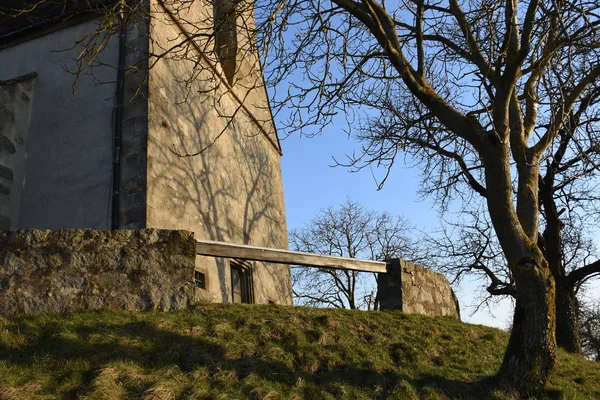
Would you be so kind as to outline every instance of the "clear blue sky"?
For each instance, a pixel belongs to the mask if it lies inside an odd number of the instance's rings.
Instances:
[[[281,140],[283,150],[282,165],[288,229],[300,227],[314,217],[322,208],[341,205],[348,196],[367,208],[379,211],[387,211],[394,215],[401,215],[408,219],[419,231],[430,232],[439,229],[440,225],[438,212],[431,199],[420,199],[418,194],[419,172],[418,168],[405,168],[400,164],[395,166],[383,189],[379,191],[371,172],[366,169],[353,174],[343,167],[331,167],[334,163],[333,157],[341,161],[358,146],[349,139],[343,131],[330,127],[322,135],[311,138],[301,137],[295,134]],[[507,300],[493,309],[495,318],[485,309],[471,316],[475,299],[476,291],[483,288],[481,284],[465,281],[461,286],[455,289],[460,302],[462,319],[469,322],[504,328],[508,326],[512,318],[511,303]]]

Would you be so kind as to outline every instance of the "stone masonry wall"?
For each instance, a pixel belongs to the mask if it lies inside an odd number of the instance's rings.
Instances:
[[[399,259],[387,260],[388,273],[380,273],[378,277],[378,299],[381,310],[400,310],[407,313],[417,313],[432,316],[453,316],[460,320],[460,311],[458,301],[448,281],[442,274],[434,272],[420,265]]]
[[[460,313],[457,299],[447,279],[441,274],[430,270],[419,265],[408,262],[401,261],[402,297],[402,311],[408,313],[416,313],[434,316],[453,316],[460,319]]]
[[[125,63],[128,67],[125,72],[123,87],[124,96],[121,147],[120,152],[120,163],[119,229],[140,229],[146,227],[147,154],[148,126],[148,68],[149,24],[147,20],[140,19],[126,31],[125,58]]]
[[[148,229],[136,231],[100,231],[69,229],[60,231],[34,230],[10,232],[0,232],[0,315],[40,312],[60,312],[87,309],[109,308],[142,311],[150,310],[173,311],[189,308],[193,304],[195,287],[191,281],[193,276],[195,255],[195,241],[191,232]]]

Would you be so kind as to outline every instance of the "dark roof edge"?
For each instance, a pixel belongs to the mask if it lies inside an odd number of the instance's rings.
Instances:
[[[10,85],[18,83],[24,81],[32,79],[38,76],[36,72],[32,72],[27,74],[23,75],[7,80],[0,80],[0,86],[5,85]]]
[[[76,9],[58,16],[45,19],[40,22],[32,24],[26,26],[4,34],[0,34],[0,50],[34,39],[48,33],[56,31],[100,16],[98,10],[117,2],[120,0],[105,0],[97,4],[97,7],[89,7],[82,9]]]

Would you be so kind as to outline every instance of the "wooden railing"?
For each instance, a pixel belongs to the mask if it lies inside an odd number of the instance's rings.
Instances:
[[[245,245],[206,240],[196,240],[196,253],[199,255],[239,259],[277,263],[350,270],[380,273],[388,273],[388,265],[386,262],[354,259],[353,258],[319,255],[311,253]]]

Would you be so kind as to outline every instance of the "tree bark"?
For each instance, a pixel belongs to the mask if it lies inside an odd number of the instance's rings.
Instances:
[[[536,260],[529,258],[524,258],[512,268],[518,290],[512,331],[502,364],[498,374],[500,381],[516,389],[522,394],[532,393],[543,389],[547,382],[554,365],[556,341],[554,328],[555,324],[555,289],[554,280],[543,258]]]
[[[514,208],[508,149],[505,140],[499,145],[488,146],[488,152],[483,159],[486,167],[486,186],[489,192],[487,199],[489,213],[496,233],[512,272],[516,290],[516,307],[510,339],[497,377],[503,384],[516,390],[523,395],[542,390],[547,382],[555,362],[555,283],[547,261],[537,243],[535,225],[529,217],[524,221],[529,225],[525,230]],[[521,217],[527,213],[539,214],[537,203],[523,197],[535,198],[534,190],[520,190],[517,205]],[[537,179],[537,174],[530,173],[521,167],[522,174],[519,179],[528,180]],[[535,187],[537,192],[537,185],[523,185],[522,187]],[[527,231],[531,232],[531,236],[526,235]],[[506,133],[499,138],[507,137]],[[501,134],[502,130],[496,129]]]
[[[562,244],[560,240],[560,230],[551,231],[552,223],[548,222],[548,226],[544,234],[547,247],[544,253],[555,281],[556,291],[555,311],[556,315],[556,337],[557,345],[570,353],[581,354],[582,350],[579,332],[578,317],[578,303],[575,292],[573,283],[565,276],[564,258],[561,250]]]
[[[578,302],[573,287],[564,279],[556,279],[556,337],[557,345],[570,353],[581,354],[582,352],[579,330],[578,311]]]
[[[556,284],[556,302],[555,306],[556,318],[556,337],[557,345],[570,353],[581,354],[582,350],[579,332],[578,315],[578,303],[575,293],[574,284],[566,275],[564,262],[565,258],[562,250],[563,246],[561,235],[563,225],[559,215],[554,197],[554,170],[550,170],[544,180],[540,181],[540,200],[546,212],[546,227],[543,234],[545,248],[544,254]]]

